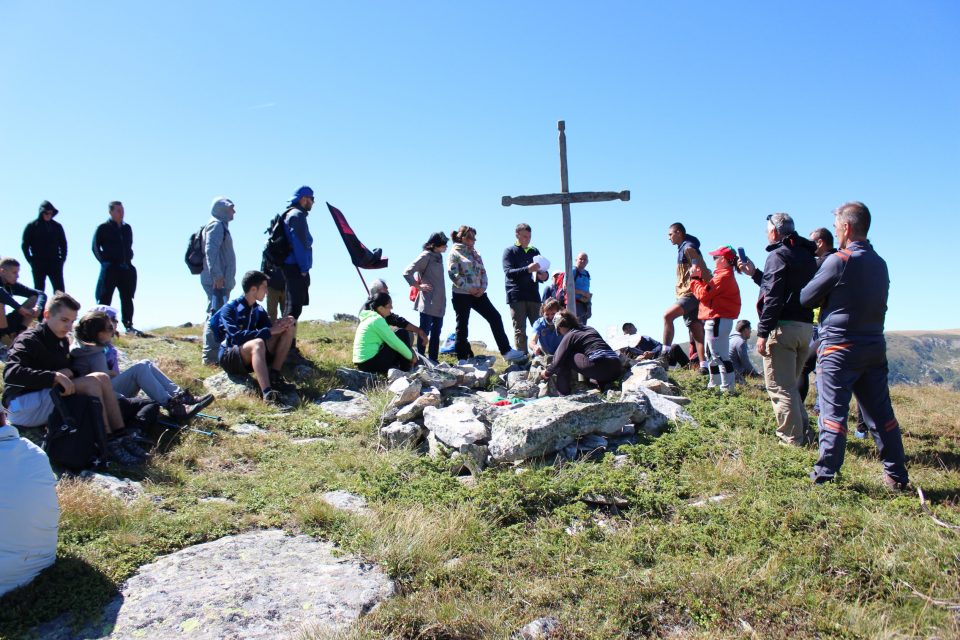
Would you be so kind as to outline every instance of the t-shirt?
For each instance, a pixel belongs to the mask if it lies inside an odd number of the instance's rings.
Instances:
[[[548,354],[554,354],[563,338],[558,334],[552,324],[547,321],[544,317],[539,317],[533,325],[533,330],[536,334],[538,338],[538,343],[544,352]]]

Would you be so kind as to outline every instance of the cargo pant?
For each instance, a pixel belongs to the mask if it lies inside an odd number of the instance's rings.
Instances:
[[[769,335],[767,340],[768,356],[763,357],[763,365],[766,388],[773,408],[777,425],[777,435],[784,443],[801,446],[813,438],[813,432],[809,425],[809,419],[798,390],[798,381],[805,362],[813,329],[811,323],[795,322],[781,322]]]
[[[875,338],[853,340],[820,346],[817,371],[820,382],[819,457],[810,476],[813,481],[819,483],[832,480],[839,471],[844,459],[847,429],[847,419],[851,395],[855,396],[867,427],[875,442],[886,474],[904,485],[908,482],[901,432],[893,410],[888,387],[888,367],[885,341],[881,335]]]

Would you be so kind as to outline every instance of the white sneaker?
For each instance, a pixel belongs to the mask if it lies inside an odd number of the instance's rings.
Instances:
[[[527,354],[525,352],[514,349],[510,349],[507,353],[503,354],[504,359],[510,362],[516,362],[524,360],[527,358]]]

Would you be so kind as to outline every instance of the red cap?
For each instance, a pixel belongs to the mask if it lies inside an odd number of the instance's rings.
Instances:
[[[709,252],[709,255],[714,256],[718,256],[722,257],[732,264],[735,264],[737,261],[737,257],[735,252],[732,247],[728,246],[723,246],[713,251]]]

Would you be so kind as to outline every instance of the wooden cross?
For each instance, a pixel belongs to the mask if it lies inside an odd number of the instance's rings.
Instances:
[[[503,196],[502,205],[506,207],[514,204],[522,206],[561,204],[564,243],[565,281],[567,288],[567,308],[576,315],[576,296],[570,292],[575,291],[575,285],[571,286],[573,272],[570,203],[602,202],[615,200],[630,201],[630,190],[616,192],[569,192],[568,181],[565,127],[565,120],[558,121],[560,157],[561,193],[526,196]]]

